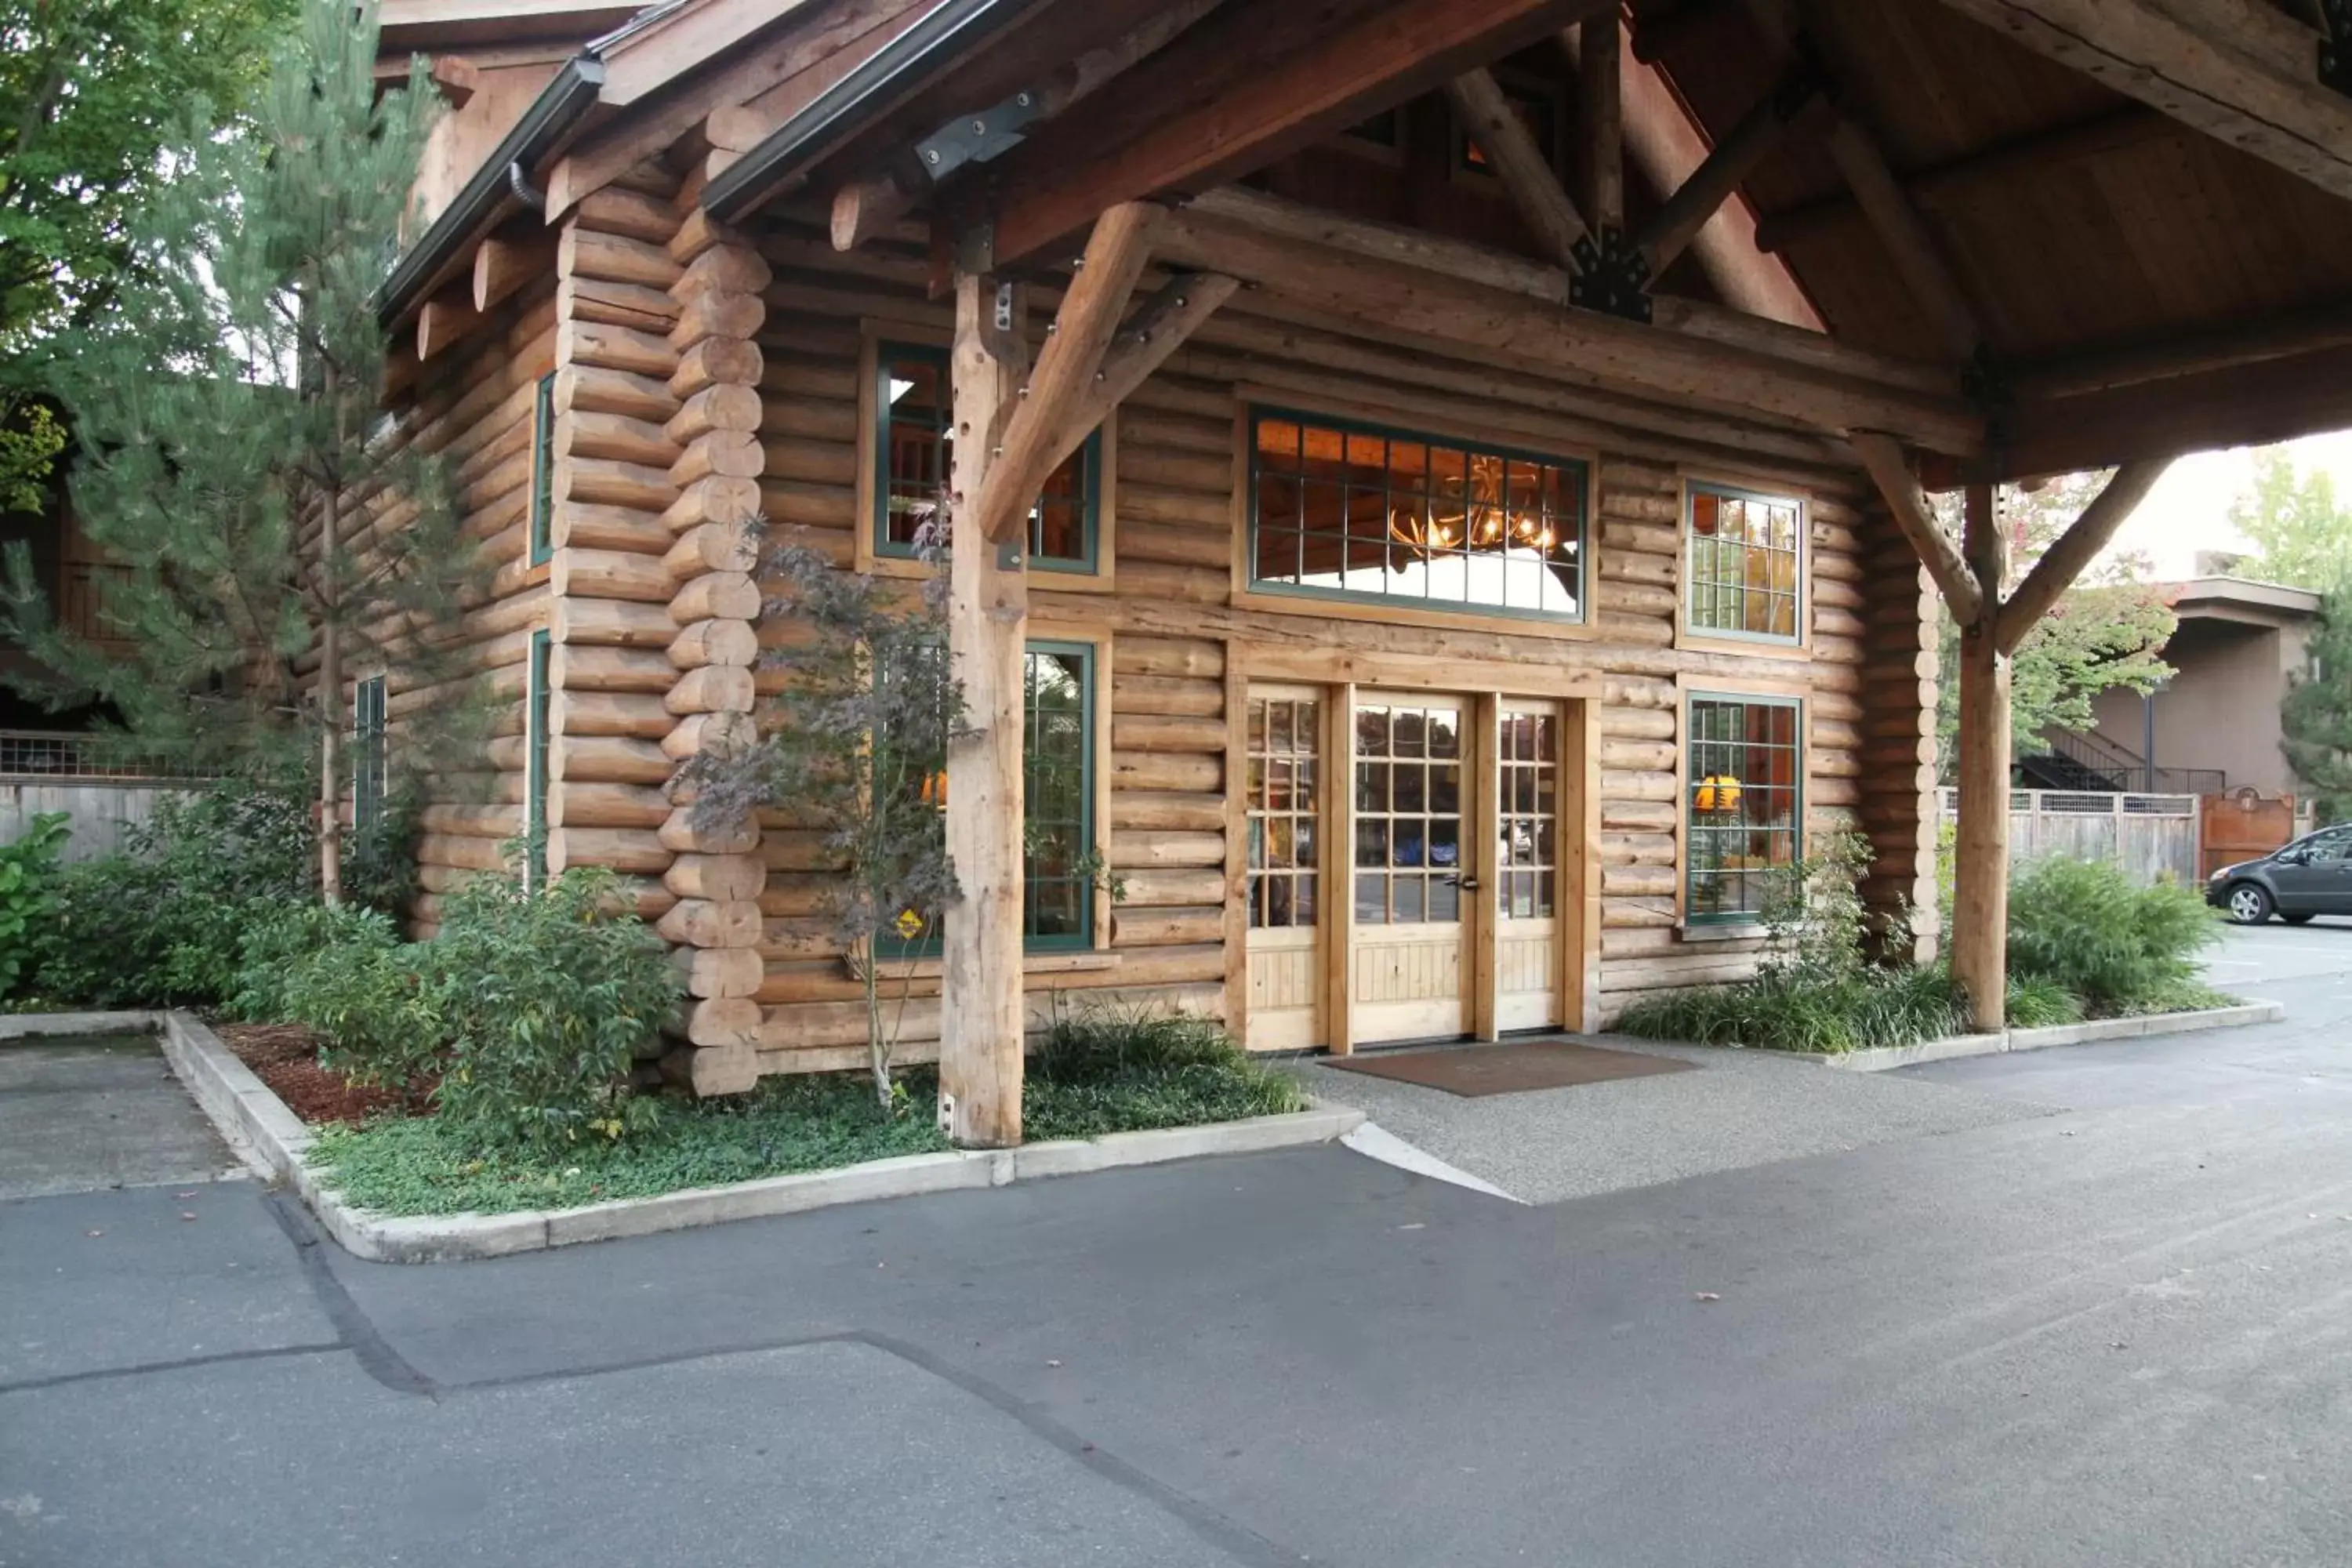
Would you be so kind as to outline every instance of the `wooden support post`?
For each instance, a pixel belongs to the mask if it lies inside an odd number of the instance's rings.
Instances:
[[[1999,525],[1992,486],[1979,483],[1967,489],[1964,553],[1980,595],[1979,613],[1962,623],[1959,651],[1958,807],[1951,967],[1979,1031],[1999,1030],[2005,1020],[2005,945],[2008,880],[2011,731],[2010,662],[2000,647],[1996,631],[2000,585],[2006,573],[2007,541]]]
[[[1027,602],[1022,542],[992,542],[979,524],[980,506],[1002,425],[1017,403],[1024,365],[1020,289],[961,271],[955,279],[956,330],[951,363],[953,405],[949,637],[951,661],[966,698],[968,733],[950,746],[948,763],[947,847],[961,891],[944,917],[939,1112],[941,1128],[959,1147],[1007,1147],[1021,1142],[1024,1028],[1023,952],[1024,898],[1024,681]]]
[[[1865,465],[1895,522],[1940,589],[1957,622],[1967,626],[1983,617],[1989,603],[1997,606],[1997,597],[1988,601],[1962,552],[1936,523],[1894,437],[1880,433],[1858,430],[1851,433],[1849,440]]]
[[[1623,227],[1623,122],[1621,65],[1621,24],[1616,14],[1589,18],[1579,26],[1580,192],[1593,224],[1604,229]]]
[[[1058,461],[1084,439],[1086,430],[1074,425],[1118,328],[1118,321],[1149,256],[1149,236],[1160,209],[1147,203],[1129,203],[1109,209],[1097,219],[1080,267],[1058,310],[1054,327],[1028,384],[1020,389],[1001,438],[1002,451],[991,455],[973,496],[978,503],[971,516],[985,537],[997,542],[1012,538]]]
[[[1451,79],[1445,92],[1492,169],[1501,180],[1529,229],[1560,265],[1575,270],[1575,244],[1588,234],[1588,223],[1563,189],[1546,157],[1491,74],[1482,68]]]

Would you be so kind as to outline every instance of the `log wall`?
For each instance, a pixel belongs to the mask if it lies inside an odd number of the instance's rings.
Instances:
[[[1465,658],[1519,667],[1515,691],[1591,689],[1590,743],[1598,749],[1598,1022],[1652,992],[1751,973],[1755,942],[1685,941],[1677,915],[1681,694],[1688,686],[1794,689],[1806,695],[1808,828],[1864,827],[1876,856],[1868,895],[1885,908],[1907,900],[1932,910],[1932,644],[1921,577],[1857,471],[1826,466],[1765,414],[1753,426],[1679,412],[1617,423],[1598,395],[1359,339],[1245,293],[1122,406],[1117,429],[1115,593],[1059,590],[1045,573],[1031,575],[1032,636],[1108,635],[1110,648],[1097,719],[1108,732],[1108,860],[1124,887],[1101,952],[1032,962],[1032,1016],[1084,994],[1233,1018],[1228,903],[1242,882],[1239,837],[1227,832],[1228,703],[1242,673],[1310,680],[1344,649],[1369,647],[1438,668]],[[1568,639],[1520,633],[1494,619],[1414,626],[1277,611],[1234,602],[1238,412],[1255,399],[1594,457],[1589,590],[1594,637]],[[845,567],[857,559],[860,352],[866,335],[939,336],[949,327],[947,308],[927,298],[924,260],[911,247],[876,246],[845,258],[812,228],[780,221],[759,237],[770,274],[757,331],[761,509],[774,525],[804,527]],[[1811,626],[1807,656],[1676,647],[1681,493],[1684,472],[1795,488],[1811,499]],[[866,1034],[860,990],[817,914],[828,867],[812,836],[772,819],[752,850],[760,868],[754,1073],[855,1066]],[[904,1013],[900,1060],[936,1054],[938,982],[917,977]]]

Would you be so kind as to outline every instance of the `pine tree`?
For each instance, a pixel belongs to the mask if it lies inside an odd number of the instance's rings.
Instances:
[[[2310,790],[2319,822],[2339,821],[2352,815],[2352,597],[2339,590],[2325,598],[2321,620],[2309,645],[2311,673],[2294,681],[2282,706],[2283,750],[2294,773]]]
[[[194,126],[132,227],[141,266],[58,374],[82,452],[71,490],[79,524],[121,568],[104,585],[100,615],[127,652],[104,652],[54,624],[21,547],[9,554],[12,628],[48,672],[22,683],[53,705],[107,704],[141,752],[203,773],[280,776],[298,767],[317,776],[321,895],[340,901],[344,674],[355,668],[403,668],[414,681],[440,679],[424,628],[448,624],[473,574],[439,468],[409,454],[379,410],[386,342],[375,300],[399,241],[415,170],[437,106],[418,66],[406,88],[377,95],[375,5],[306,0],[245,118],[224,133]]]

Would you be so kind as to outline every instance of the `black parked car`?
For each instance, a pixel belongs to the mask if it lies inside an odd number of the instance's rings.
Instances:
[[[2205,891],[2207,903],[2225,910],[2235,924],[2262,924],[2275,913],[2289,924],[2304,924],[2318,914],[2352,915],[2352,824],[2329,826],[2294,840],[2263,858],[2221,868],[2210,876]]]

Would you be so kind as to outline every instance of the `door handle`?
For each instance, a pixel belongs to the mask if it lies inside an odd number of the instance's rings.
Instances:
[[[1479,879],[1474,875],[1465,875],[1458,878],[1459,885],[1463,890],[1472,892],[1479,891],[1480,884]]]

